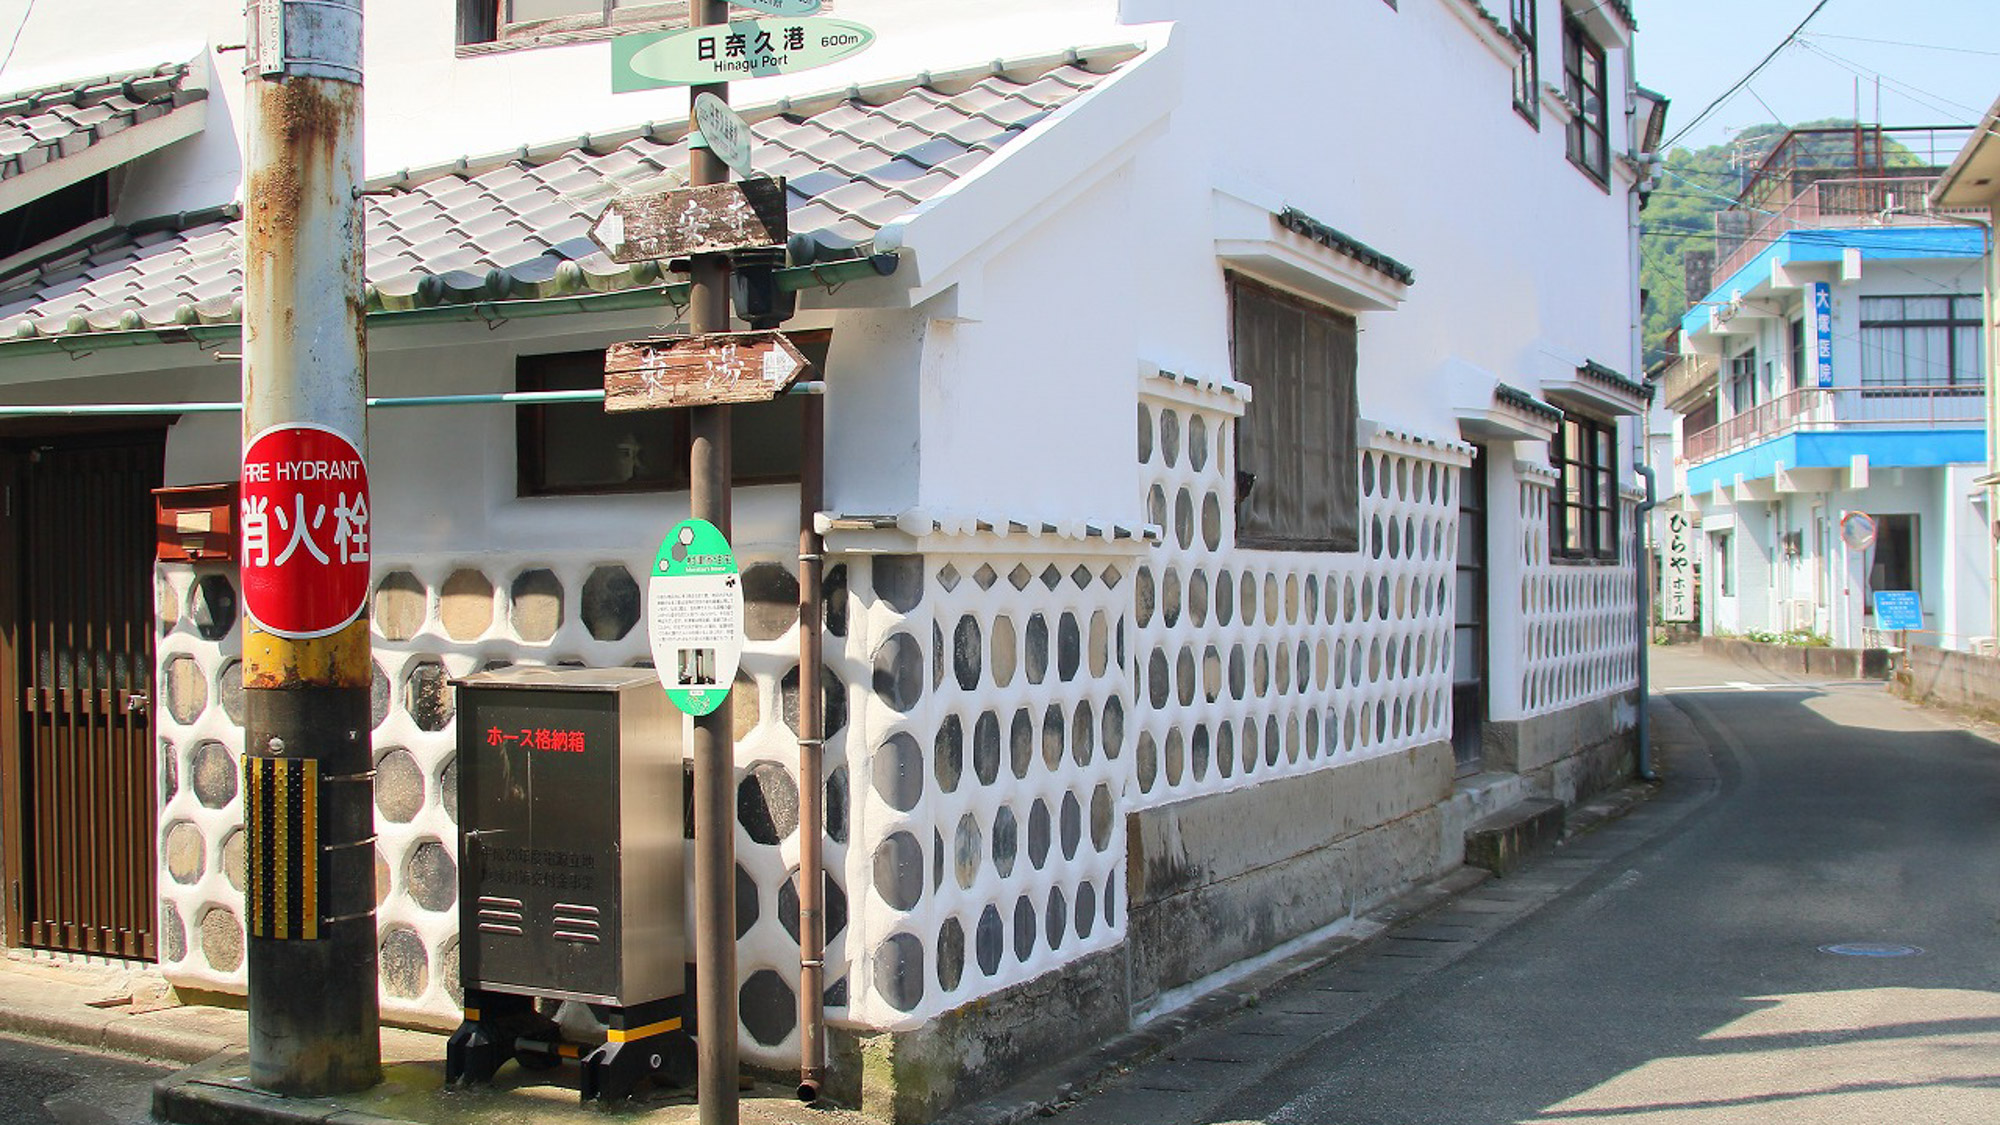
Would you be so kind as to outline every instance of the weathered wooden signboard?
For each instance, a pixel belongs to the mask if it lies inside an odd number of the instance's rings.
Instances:
[[[614,200],[588,233],[616,262],[625,263],[686,257],[701,253],[720,253],[738,249],[784,245],[789,234],[784,179],[767,177],[713,185],[680,188],[654,194]]]
[[[632,341],[611,345],[605,356],[605,408],[608,413],[695,406],[767,402],[786,392],[811,368],[810,362],[784,334],[773,331],[752,331]]]

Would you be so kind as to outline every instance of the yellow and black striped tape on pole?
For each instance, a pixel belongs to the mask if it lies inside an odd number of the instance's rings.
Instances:
[[[243,761],[245,777],[246,883],[245,891],[248,928],[251,936],[276,939],[317,940],[319,932],[318,762],[314,760],[248,756]]]

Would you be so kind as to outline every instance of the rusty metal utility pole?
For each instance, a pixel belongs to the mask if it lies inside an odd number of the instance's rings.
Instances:
[[[380,1079],[374,892],[369,627],[365,611],[370,565],[365,425],[365,340],[362,268],[362,0],[250,0],[246,108],[243,345],[242,573],[246,614],[244,796],[247,842],[246,921],[251,1082],[263,1090],[312,1096],[366,1089]]]
[[[698,1043],[698,1118],[701,1125],[734,1125],[738,1120],[738,1021],[734,879],[734,748],[732,708],[726,706],[694,719],[692,755],[694,773],[696,1018]],[[726,538],[731,535],[731,407],[711,405],[691,408],[690,515],[712,523]],[[689,329],[696,336],[730,330],[729,262],[725,253],[694,254]],[[690,149],[690,185],[697,187],[728,182],[729,172],[722,160],[706,147]],[[727,23],[727,0],[694,0],[691,24],[698,27]],[[727,102],[727,82],[693,86],[689,101],[705,92]]]

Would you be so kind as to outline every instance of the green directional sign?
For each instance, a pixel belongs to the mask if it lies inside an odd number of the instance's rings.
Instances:
[[[742,649],[744,603],[737,561],[726,538],[711,522],[692,518],[675,526],[661,543],[648,584],[647,613],[649,641],[657,672],[671,700],[685,713],[700,716],[715,712],[726,699],[739,665]]]
[[[836,63],[867,49],[876,39],[872,29],[851,21],[816,15],[791,18],[759,18],[665,32],[624,35],[612,40],[612,90],[617,93],[677,86],[706,84],[799,72]]]

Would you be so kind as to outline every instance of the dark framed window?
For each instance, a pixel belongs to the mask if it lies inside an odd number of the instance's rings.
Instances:
[[[686,409],[608,414],[597,401],[516,407],[518,496],[592,495],[683,490],[688,487],[689,431]],[[747,485],[798,482],[801,470],[803,403],[794,396],[767,403],[735,406],[731,412],[731,458],[734,483]],[[602,349],[518,357],[516,384],[521,391],[602,389],[604,376]],[[828,332],[793,333],[792,339],[817,369],[824,364],[829,340]]]
[[[1552,556],[1566,560],[1616,561],[1619,553],[1619,531],[1616,459],[1617,439],[1615,425],[1567,413],[1552,442],[1551,453],[1559,478],[1551,522]]]
[[[1539,88],[1539,65],[1536,23],[1536,0],[1510,0],[1510,29],[1519,46],[1520,54],[1513,79],[1513,106],[1522,116],[1539,130],[1540,115]]]
[[[688,26],[689,0],[459,0],[459,41],[460,45],[536,39],[548,36],[593,38],[608,34],[610,30],[641,26],[668,28]]]
[[[1791,368],[1790,385],[1793,390],[1803,389],[1808,385],[1807,380],[1805,337],[1805,319],[1801,318],[1790,321],[1789,358]]]
[[[1860,304],[1861,380],[1863,387],[1940,386],[1983,386],[1981,334],[1982,298],[1976,295],[1862,296]]]
[[[1607,184],[1609,177],[1609,143],[1606,69],[1604,50],[1574,18],[1566,17],[1563,26],[1563,56],[1565,91],[1576,111],[1568,126],[1567,150],[1569,159],[1601,184]]]
[[[1734,565],[1732,532],[1725,530],[1712,534],[1713,555],[1717,582],[1717,592],[1720,597],[1735,597],[1735,569]]]
[[[1233,375],[1255,392],[1242,418],[1235,424],[1237,542],[1242,546],[1261,549],[1358,551],[1360,520],[1357,437],[1357,325],[1354,317],[1231,274],[1230,279]]]
[[[1729,388],[1732,412],[1736,414],[1747,414],[1756,407],[1760,399],[1756,373],[1756,353],[1752,351],[1731,358]]]

